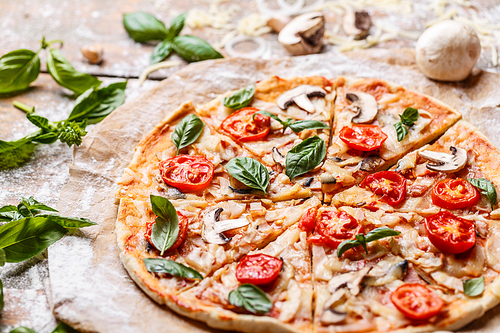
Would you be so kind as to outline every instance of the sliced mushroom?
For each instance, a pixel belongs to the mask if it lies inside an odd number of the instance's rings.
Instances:
[[[278,38],[279,42],[291,53],[294,55],[303,55],[317,53],[322,49],[322,39],[325,31],[324,24],[324,15],[320,12],[310,12],[296,17],[285,26],[280,32]]]
[[[458,147],[450,146],[451,154],[437,152],[426,150],[417,152],[420,156],[431,161],[436,162],[436,164],[427,163],[426,168],[432,171],[438,171],[442,172],[449,173],[455,172],[461,170],[465,165],[467,161],[467,152],[463,149]]]
[[[302,185],[305,187],[309,187],[310,186],[314,179],[314,177],[310,177],[306,179]]]
[[[277,147],[273,147],[272,150],[272,157],[275,163],[282,167],[283,168],[285,168],[286,161],[285,158],[280,152]]]
[[[372,24],[370,16],[366,11],[357,11],[355,12],[349,9],[348,9],[344,17],[343,24],[343,28],[347,35],[354,36],[355,39],[362,39],[366,37]]]
[[[281,15],[275,15],[267,21],[267,26],[268,26],[274,31],[279,34],[283,28],[292,20],[289,16]]]
[[[371,269],[371,267],[365,267],[355,272],[355,278],[350,282],[347,285],[352,295],[356,296],[360,291],[360,285],[364,277],[368,274]]]
[[[333,175],[327,172],[325,172],[320,175],[320,180],[322,184],[336,184],[337,180]]]
[[[367,284],[373,286],[381,286],[387,284],[396,280],[402,280],[406,276],[408,269],[409,264],[407,260],[403,260],[394,264],[384,276],[377,278],[370,278],[370,280],[366,281]]]
[[[357,114],[350,120],[354,123],[361,123],[359,124],[371,123],[377,117],[378,109],[377,102],[374,96],[370,94],[361,92],[348,92],[345,97],[352,102],[350,106]]]
[[[385,161],[385,160],[377,156],[368,156],[360,162],[360,170],[370,172],[376,171]]]
[[[219,207],[211,210],[204,215],[201,233],[202,238],[205,242],[210,243],[222,245],[228,243],[232,238],[227,238],[224,234],[216,232],[215,229],[215,224],[219,221],[221,212],[223,211],[223,208]]]
[[[326,91],[320,87],[312,85],[302,85],[287,91],[280,95],[277,99],[277,104],[281,109],[286,110],[289,106],[295,102],[297,106],[306,111],[310,113],[315,112],[315,107],[313,103],[308,99],[311,97],[326,97]]]
[[[251,223],[245,218],[241,218],[237,219],[231,219],[217,222],[215,225],[214,230],[217,233],[221,233],[226,231],[240,228],[246,226]]]
[[[403,173],[416,167],[416,154],[409,154],[400,159],[395,170],[397,172],[401,172]]]
[[[337,312],[336,310],[330,309],[326,309],[323,313],[320,319],[321,323],[329,325],[330,324],[336,324],[341,322],[346,319],[347,315],[347,313],[343,312]]]
[[[359,294],[360,290],[360,284],[363,279],[370,271],[371,267],[365,267],[360,270],[352,272],[340,274],[331,279],[328,284],[328,291],[332,293],[336,292],[337,290],[346,286],[350,290],[351,294],[355,296],[355,295]]]

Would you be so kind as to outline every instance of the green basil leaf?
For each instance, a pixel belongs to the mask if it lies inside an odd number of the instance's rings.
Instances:
[[[307,173],[318,166],[323,160],[326,155],[326,146],[324,141],[316,135],[303,141],[299,144],[291,149],[286,155],[286,174],[291,180],[297,176]]]
[[[54,333],[81,333],[68,325],[60,321],[56,328],[51,332]]]
[[[398,141],[402,141],[408,133],[408,131],[407,127],[400,122],[394,124],[396,130],[397,136]]]
[[[251,158],[245,157],[238,157],[230,160],[225,166],[227,170],[234,178],[250,188],[258,190],[267,193],[267,188],[269,184],[270,180],[269,173],[266,167],[259,162]]]
[[[178,216],[175,208],[169,200],[160,196],[150,195],[150,199],[153,212],[157,216],[152,228],[151,240],[153,244],[161,253],[161,256],[166,251],[174,244],[178,237],[179,231],[179,225]]]
[[[27,113],[26,116],[29,121],[37,127],[46,131],[50,131],[51,129],[49,125],[49,121],[47,118],[34,114]]]
[[[157,44],[157,45],[153,51],[153,52],[150,58],[150,65],[152,65],[160,62],[167,58],[171,53],[172,51],[172,45],[171,41],[167,40],[165,40]]]
[[[39,217],[43,217],[47,218],[63,227],[68,229],[81,228],[90,226],[97,225],[97,223],[93,222],[88,219],[84,218],[71,217],[61,216],[57,214],[38,214],[35,216]]]
[[[236,289],[230,292],[228,299],[229,303],[235,306],[245,309],[250,312],[256,314],[266,314],[270,312],[273,306],[273,304],[267,296],[261,289],[254,285],[246,283],[241,285]]]
[[[484,277],[480,277],[478,278],[469,279],[464,281],[463,280],[463,285],[464,293],[469,296],[473,297],[481,295],[484,291],[485,287],[485,284]]]
[[[302,131],[306,129],[329,129],[330,127],[322,122],[321,121],[313,120],[300,120],[292,123],[288,126],[296,133],[300,133]]]
[[[187,15],[187,13],[182,13],[173,19],[168,30],[166,40],[171,40],[175,37],[177,37],[182,30],[184,26]]]
[[[414,123],[418,120],[419,116],[419,113],[417,109],[409,107],[407,107],[404,111],[402,115],[399,115],[402,124],[403,124],[409,127],[414,125]]]
[[[481,194],[486,195],[488,198],[490,202],[492,209],[496,205],[497,201],[497,194],[496,189],[492,182],[487,179],[483,178],[473,179],[468,177],[468,181],[474,186],[480,190],[481,190]]]
[[[221,54],[214,49],[205,41],[197,37],[185,35],[186,36],[179,36],[174,38],[172,46],[175,52],[184,59],[190,62],[202,61],[204,60],[224,58]]]
[[[58,212],[57,210],[46,205],[36,200],[31,196],[28,198],[24,198],[23,196],[21,202],[30,210],[42,210],[47,211]]]
[[[20,262],[28,259],[40,253],[55,242],[61,238],[67,233],[67,229],[62,227],[48,218],[44,217],[27,217],[20,220],[11,222],[0,226],[0,246],[5,252],[7,262]]]
[[[47,132],[49,133],[44,133],[37,136],[33,139],[33,142],[36,142],[44,144],[50,144],[55,142],[58,138],[58,133],[54,132]]]
[[[367,243],[384,238],[393,236],[397,236],[400,235],[400,232],[387,227],[381,227],[373,230],[368,233],[365,238]]]
[[[180,149],[184,148],[195,142],[203,131],[204,124],[198,116],[194,114],[192,114],[183,118],[175,128],[175,129],[171,136],[171,140],[177,148],[177,156],[179,153]]]
[[[137,42],[144,43],[153,40],[162,40],[167,38],[168,34],[167,30],[164,24],[152,15],[144,12],[137,12],[129,14],[123,14],[123,25],[129,36]]]
[[[22,215],[16,210],[15,212],[6,212],[0,213],[0,222],[7,222],[19,220],[25,217]]]
[[[144,258],[143,260],[147,270],[150,272],[165,273],[175,276],[181,277],[189,279],[198,279],[202,280],[203,276],[195,270],[191,268],[176,262],[172,260],[157,258]]]
[[[32,51],[24,49],[20,49],[7,53],[0,58],[0,93],[9,93],[23,90],[29,87],[29,84],[35,80],[38,76],[40,71],[40,60],[38,54]]]
[[[343,253],[352,248],[354,248],[360,245],[360,242],[356,239],[354,240],[347,240],[342,242],[337,248],[337,255],[339,259],[341,257]]]
[[[98,123],[118,107],[124,103],[125,99],[125,91],[128,81],[110,84],[109,86],[103,88],[97,89],[93,87],[90,88],[77,98],[75,105],[67,120],[72,121],[80,122],[87,119],[88,124],[93,124]]]
[[[6,262],[6,255],[4,250],[0,248],[0,266],[4,266]],[[1,314],[1,310],[0,308],[0,312]],[[1,280],[0,282],[1,284]]]
[[[60,85],[78,94],[82,94],[91,87],[99,86],[102,82],[91,75],[76,71],[73,67],[58,49],[49,49],[47,56],[47,69],[56,82]]]
[[[25,137],[18,140],[9,142],[0,140],[0,170],[16,168],[29,159],[36,147],[36,145],[32,143],[32,138]],[[39,135],[42,131],[40,130],[35,133]]]
[[[361,246],[362,246],[366,253],[368,253],[367,248],[367,242],[365,238],[365,235],[361,233],[356,235],[355,238]]]
[[[1,313],[4,307],[4,301],[3,288],[3,284],[1,280],[0,281],[0,313]]]
[[[25,327],[18,327],[10,331],[10,333],[35,333],[37,332],[29,328]]]
[[[223,105],[228,108],[236,110],[243,108],[249,105],[254,95],[255,91],[255,85],[250,85],[250,86],[240,89],[228,96],[224,97],[223,101]],[[257,113],[268,115],[267,116],[271,117],[276,120],[281,122],[278,117],[266,111],[260,112]]]

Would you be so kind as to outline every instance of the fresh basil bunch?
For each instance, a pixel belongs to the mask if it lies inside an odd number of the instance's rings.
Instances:
[[[142,12],[128,14],[123,15],[123,24],[125,29],[131,38],[138,42],[143,43],[150,41],[161,41],[155,48],[151,56],[150,61],[150,65],[163,61],[174,51],[180,56],[189,62],[193,62],[211,59],[223,58],[223,56],[209,45],[206,41],[194,36],[179,36],[184,26],[187,14],[183,13],[172,20],[170,27],[167,29],[164,24],[152,15]]]

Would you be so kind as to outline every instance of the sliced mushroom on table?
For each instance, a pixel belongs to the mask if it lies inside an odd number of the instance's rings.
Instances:
[[[371,18],[369,14],[365,11],[353,11],[348,9],[344,17],[343,24],[343,28],[346,34],[350,36],[354,36],[355,39],[362,39],[366,37],[369,33],[370,28],[372,24]]]
[[[294,55],[302,55],[318,53],[321,49],[323,45],[324,25],[325,20],[323,14],[320,12],[310,12],[296,17],[285,26],[280,32],[278,38],[279,42],[291,53]]]
[[[451,154],[444,153],[431,151],[429,150],[419,151],[418,154],[421,157],[429,160],[436,163],[426,163],[426,168],[432,171],[436,171],[448,173],[452,173],[461,170],[465,165],[467,161],[467,152],[463,149],[458,147],[450,146]]]
[[[326,97],[326,91],[320,87],[312,85],[301,85],[297,87],[287,91],[280,95],[277,99],[277,104],[281,109],[285,110],[294,103],[299,107],[307,112],[311,113],[315,111],[316,109],[314,105],[309,98],[314,97]]]

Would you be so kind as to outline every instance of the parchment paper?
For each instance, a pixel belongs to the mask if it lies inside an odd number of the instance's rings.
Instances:
[[[137,99],[117,109],[93,130],[80,147],[74,151],[74,160],[70,167],[70,179],[60,195],[59,210],[64,214],[85,217],[98,222],[98,226],[84,229],[64,238],[49,248],[49,264],[53,309],[57,318],[84,332],[214,332],[203,324],[192,321],[176,315],[152,301],[130,279],[119,259],[114,231],[117,208],[114,197],[115,183],[131,159],[135,146],[165,115],[183,101],[191,100],[196,104],[203,103],[228,90],[239,88],[272,75],[284,77],[307,75],[320,75],[330,78],[340,75],[354,75],[362,77],[376,77],[396,82],[408,88],[431,95],[453,106],[463,113],[465,119],[477,126],[487,134],[496,145],[500,147],[500,75],[481,71],[462,83],[438,83],[427,79],[416,69],[413,50],[370,50],[346,54],[305,56],[276,60],[253,60],[235,59],[203,62],[188,66]],[[463,331],[470,332],[494,332],[500,324],[500,306]]]

